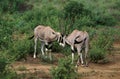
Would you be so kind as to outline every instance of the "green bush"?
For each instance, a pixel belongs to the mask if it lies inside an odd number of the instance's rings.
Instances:
[[[0,16],[0,50],[4,49],[8,49],[9,44],[12,42],[12,34],[14,29],[13,28],[14,23],[11,21],[13,21],[11,16],[8,14],[7,13],[4,17],[1,13]]]
[[[14,60],[18,60],[23,58],[27,58],[25,57],[32,52],[34,51],[30,49],[33,49],[33,43],[29,43],[31,42],[28,40],[24,40],[26,39],[23,40],[15,41],[11,46],[9,49],[8,53],[10,56],[11,54]]]
[[[71,63],[71,62],[69,58],[64,58],[66,59],[60,59],[58,63],[58,67],[53,67],[51,70],[52,79],[76,79],[77,78],[77,74],[75,70],[75,66],[72,64]]]
[[[93,26],[94,25],[94,21],[91,21],[93,20],[89,17],[91,16],[82,16],[78,19],[77,19],[73,25],[73,28],[71,29],[77,29],[81,30],[83,28],[81,27],[88,26]]]
[[[105,28],[103,29],[102,29],[96,32],[96,35],[95,33],[94,37],[91,42],[90,57],[92,61],[97,62],[100,60],[105,58],[107,54],[110,54],[108,52],[110,48],[111,50],[113,43],[114,39],[113,38],[114,34],[112,30],[108,28],[103,27]]]
[[[5,69],[8,64],[7,59],[6,59],[1,56],[0,57],[0,73],[1,75],[4,71],[5,73]]]
[[[64,31],[69,31],[65,33],[68,33],[72,31],[70,30],[77,29],[81,29],[81,27],[86,26],[95,26],[93,27],[100,25],[112,26],[116,24],[116,22],[117,22],[115,18],[109,10],[108,6],[106,5],[108,4],[104,5],[100,3],[102,3],[105,1],[96,1],[99,5],[98,7],[94,1],[90,1],[88,0],[86,1],[80,0],[81,1],[75,0],[76,1],[72,0],[72,1],[68,1],[63,8],[62,12],[61,10],[61,15],[59,16],[61,21],[60,23],[63,28],[67,30]],[[112,4],[111,6],[113,6]],[[103,7],[104,6],[106,7]]]
[[[7,59],[9,58],[4,58],[6,57],[2,56],[2,54],[0,54],[0,79],[13,79],[17,78],[17,76],[15,72],[15,71],[12,70],[10,64],[9,60]],[[0,51],[0,53],[1,53],[1,52]]]
[[[89,9],[85,9],[84,5],[81,3],[77,1],[69,1],[68,4],[65,5],[63,9],[64,13],[64,15],[63,15],[65,19],[68,19],[66,20],[70,19],[72,23],[75,23],[75,21],[79,20],[79,24],[80,23],[83,23],[81,22],[80,21],[79,19],[83,18],[83,20],[85,16],[85,19],[88,15],[88,18],[91,14],[91,11],[87,10]],[[86,24],[85,22],[84,26]],[[82,22],[84,23],[84,21]]]
[[[96,47],[94,49],[93,47],[90,51],[89,55],[91,60],[96,63],[100,60],[104,59],[106,56],[106,51],[103,49]]]
[[[95,21],[95,25],[103,25],[112,26],[116,24],[116,21],[114,17],[108,12],[103,12],[101,11],[97,13],[93,13],[92,18],[93,21]]]
[[[83,10],[83,6],[84,8],[83,4],[79,3],[75,1],[70,1],[64,8],[65,13],[65,17],[68,18],[74,19],[76,16],[82,14]]]
[[[84,5],[84,9],[87,10],[84,14],[86,14],[88,16],[89,15],[92,20],[94,24],[94,26],[97,25],[101,25],[114,26],[116,24],[117,20],[117,18],[120,18],[118,16],[120,15],[118,10],[120,9],[118,7],[119,1],[115,0],[117,1],[109,0],[109,4],[107,0],[101,0],[97,1],[93,0],[73,0],[75,1],[83,4]],[[115,7],[117,8],[114,8]]]
[[[10,64],[11,63],[7,57],[5,56],[4,55],[5,52],[0,52],[0,79],[15,79],[13,78],[17,77],[15,71],[12,70]]]
[[[16,11],[24,11],[32,8],[33,7],[25,3],[25,0],[3,0],[5,1],[0,1],[0,6],[1,4],[0,11],[3,12],[8,12],[12,13]]]

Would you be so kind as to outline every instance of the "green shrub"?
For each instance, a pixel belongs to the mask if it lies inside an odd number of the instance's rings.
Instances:
[[[5,1],[0,1],[0,6],[1,4],[0,11],[3,12],[8,12],[12,13],[16,11],[24,11],[32,8],[33,7],[25,3],[25,0],[3,0]]]
[[[67,20],[70,19],[71,21],[70,23],[72,22],[72,23],[75,23],[75,21],[79,20],[79,23],[82,23],[82,22],[80,22],[80,21],[82,17],[84,19],[84,16],[85,18],[88,16],[91,15],[91,12],[88,9],[85,9],[84,5],[81,3],[77,1],[69,1],[68,4],[65,5],[63,11],[64,11],[64,15],[63,15],[65,19],[67,19]],[[84,25],[86,24],[86,23]],[[79,19],[80,19],[80,20]]]
[[[91,43],[90,56],[91,60],[95,61],[93,62],[98,62],[100,60],[105,58],[108,53],[109,55],[108,50],[112,48],[113,43],[114,39],[113,38],[114,34],[112,30],[108,28],[103,27],[105,28],[104,29],[100,29],[100,30],[96,32],[96,36],[95,34],[94,37],[91,42],[90,45]]]
[[[6,58],[2,56],[0,56],[0,79],[12,79],[17,78],[17,76],[15,72],[15,70],[14,72],[11,68],[10,70],[10,62],[8,62],[8,58]]]
[[[83,4],[79,3],[75,1],[70,1],[64,8],[65,13],[65,17],[68,18],[74,19],[75,17],[76,16],[82,14],[83,10],[83,6],[84,8]]]
[[[94,21],[92,21],[92,19],[88,16],[82,16],[78,19],[77,19],[73,25],[73,28],[71,29],[77,29],[81,30],[83,28],[81,27],[88,26],[93,26],[94,25]]]
[[[106,56],[106,51],[103,49],[96,47],[94,49],[93,47],[90,51],[89,55],[91,60],[96,63],[100,60],[104,59]]]
[[[60,59],[58,63],[58,67],[53,67],[51,70],[52,79],[76,79],[77,77],[77,73],[75,71],[75,67],[72,63],[71,65],[71,62],[69,58],[64,58],[66,59]]]
[[[114,17],[108,12],[99,12],[101,13],[97,12],[99,13],[93,13],[92,18],[93,21],[95,21],[95,25],[103,25],[112,26],[116,24],[116,21]]]
[[[4,71],[5,73],[5,69],[8,64],[7,59],[3,58],[5,57],[0,56],[0,73],[1,75]]]
[[[8,14],[7,13],[4,17],[1,13],[0,15],[0,50],[3,49],[8,49],[9,44],[12,42],[12,35],[14,28],[13,30],[13,26],[14,22],[13,24],[12,19],[10,15]]]
[[[84,9],[87,10],[87,17],[89,15],[92,20],[94,23],[94,25],[101,25],[114,26],[116,24],[117,20],[115,19],[120,18],[118,16],[120,15],[118,6],[119,2],[118,0],[112,1],[114,0],[109,0],[109,2],[106,0],[98,0],[100,1],[94,0],[74,0],[77,1],[83,4],[84,5]],[[115,7],[117,8],[114,8]]]
[[[7,57],[5,56],[4,55],[5,52],[0,52],[0,79],[13,79],[18,76],[16,75],[15,71],[12,70],[10,64],[11,63]]]
[[[8,52],[10,53],[8,53],[10,56],[11,54],[14,60],[18,60],[23,58],[27,58],[25,57],[30,53],[34,51],[30,49],[34,48],[33,47],[33,44],[29,42],[31,41],[27,40],[24,39],[24,40],[15,41],[11,46],[12,47],[10,47]]]

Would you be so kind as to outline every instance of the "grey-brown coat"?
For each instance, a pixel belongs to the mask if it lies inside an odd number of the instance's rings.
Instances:
[[[72,33],[67,36],[65,36],[63,37],[63,41],[58,44],[62,45],[64,48],[65,44],[67,44],[71,46],[72,54],[72,64],[74,60],[74,55],[75,49],[77,49],[78,55],[79,56],[81,60],[81,64],[83,65],[84,64],[82,52],[81,52],[84,47],[85,51],[85,63],[86,67],[88,63],[87,62],[87,57],[89,46],[89,36],[87,32],[85,31],[74,30]],[[80,61],[79,62],[79,57],[78,60],[77,64],[79,65]]]
[[[49,47],[48,49],[48,45],[52,46],[52,42],[57,41],[55,40],[59,40],[60,36],[61,36],[59,32],[56,32],[49,26],[38,25],[34,30],[34,34],[33,38],[34,36],[34,41],[35,45],[34,46],[34,53],[33,57],[36,58],[36,52],[37,40],[39,39],[41,42],[41,50],[43,56],[44,54],[44,47],[46,46],[45,50],[48,51]],[[51,53],[50,55],[50,60],[51,58]],[[50,50],[51,50],[51,49],[50,48]]]

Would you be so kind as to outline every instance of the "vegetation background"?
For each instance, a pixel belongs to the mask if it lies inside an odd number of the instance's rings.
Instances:
[[[43,25],[47,26],[47,25],[51,26],[54,30],[58,31],[64,34],[68,34],[72,32],[75,29],[86,31],[89,33],[90,37],[90,46],[89,57],[92,61],[96,63],[100,60],[102,59],[106,61],[106,57],[109,53],[110,55],[110,50],[112,50],[112,45],[114,41],[119,41],[120,39],[120,0],[0,0],[0,75],[2,79],[13,79],[17,77],[15,72],[9,68],[12,63],[16,61],[21,59],[26,58],[26,56],[33,54],[33,50],[34,44],[33,40],[28,40],[29,37],[33,35],[33,31],[36,26],[39,25]],[[53,48],[53,52],[62,53],[66,56],[69,56],[71,52],[68,46],[64,50],[60,50],[63,48],[56,43],[55,43]],[[57,71],[56,74],[54,69],[53,68],[53,75],[57,74]],[[36,52],[40,52],[39,48]],[[72,65],[71,68],[73,68]]]

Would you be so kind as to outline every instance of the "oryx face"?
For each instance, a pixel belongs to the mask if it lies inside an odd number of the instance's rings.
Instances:
[[[61,35],[60,39],[59,40],[59,45],[63,47],[65,46],[65,37],[67,36]]]

